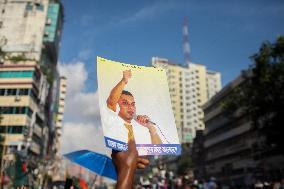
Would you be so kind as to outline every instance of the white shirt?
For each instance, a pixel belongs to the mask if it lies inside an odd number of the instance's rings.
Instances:
[[[102,116],[101,114],[104,134],[107,137],[126,143],[128,142],[128,131],[125,126],[124,127],[125,122],[118,114],[118,109],[120,108],[116,108],[117,112],[115,112],[110,109],[106,107],[103,107],[102,110]],[[150,134],[148,128],[145,127],[137,123],[136,121],[132,120],[131,123],[133,131],[136,144],[152,144]]]

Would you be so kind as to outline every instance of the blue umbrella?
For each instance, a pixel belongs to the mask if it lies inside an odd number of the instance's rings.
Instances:
[[[105,155],[90,151],[86,150],[79,150],[81,151],[77,151],[66,154],[64,156],[71,161],[80,165],[81,166],[86,168],[98,174],[98,175],[110,178],[114,180],[117,180],[117,176],[114,165],[113,166],[112,159]]]

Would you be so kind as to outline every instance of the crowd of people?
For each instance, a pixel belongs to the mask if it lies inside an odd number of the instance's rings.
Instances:
[[[148,178],[145,178],[141,177],[138,184],[137,184],[136,188],[143,189],[217,189],[218,185],[214,177],[210,178],[208,181],[204,180],[195,180],[190,176],[186,175],[178,176],[174,176],[173,172],[169,172],[163,175],[163,171],[161,171],[161,175]]]
[[[284,179],[280,180],[266,181],[268,180],[264,181],[257,179],[255,180],[253,184],[247,186],[238,184],[233,185],[233,184],[229,185],[219,182],[213,177],[207,180],[203,179],[204,180],[197,180],[192,178],[187,175],[179,176],[175,176],[170,171],[168,175],[167,174],[163,175],[163,170],[159,176],[149,177],[151,178],[140,177],[139,182],[136,186],[137,189],[284,189]]]
[[[253,184],[249,185],[225,184],[217,180],[213,177],[207,180],[203,179],[199,180],[194,179],[193,174],[185,174],[180,176],[176,176],[172,171],[168,171],[165,169],[159,169],[152,175],[146,176],[140,176],[138,182],[135,182],[136,170],[139,169],[143,169],[148,166],[149,162],[148,160],[138,156],[135,143],[133,140],[130,140],[128,144],[128,151],[123,152],[117,151],[113,151],[112,155],[112,159],[115,166],[118,178],[115,188],[118,189],[130,189],[134,188],[139,189],[284,189],[284,179],[271,181],[254,180]],[[68,185],[70,186],[65,185],[65,188],[68,189],[74,188],[72,184]]]

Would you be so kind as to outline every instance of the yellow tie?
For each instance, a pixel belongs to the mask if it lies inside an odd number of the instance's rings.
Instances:
[[[133,128],[132,130],[132,125],[131,124],[127,124],[125,123],[124,125],[128,131],[128,141],[132,139],[132,140],[136,140],[134,138]]]

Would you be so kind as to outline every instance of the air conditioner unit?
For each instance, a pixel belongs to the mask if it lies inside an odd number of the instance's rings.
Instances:
[[[50,18],[48,18],[46,22],[47,25],[51,25],[51,21],[52,22]]]
[[[44,33],[44,37],[48,37],[49,34],[46,30]]]
[[[21,97],[17,95],[15,98],[15,101],[20,101],[21,99]]]

